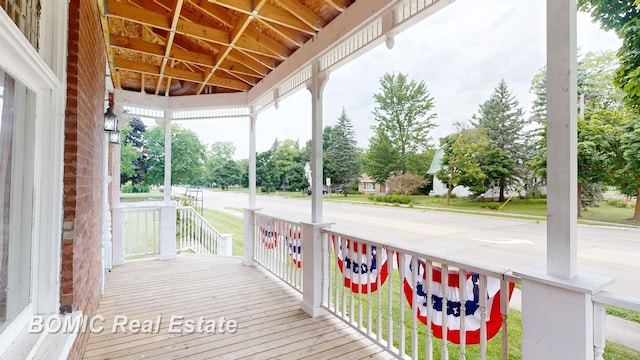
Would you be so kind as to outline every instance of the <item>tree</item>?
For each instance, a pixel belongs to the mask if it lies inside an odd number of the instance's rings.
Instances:
[[[190,130],[182,128],[179,124],[172,124],[171,128],[172,134],[171,143],[172,149],[171,170],[172,184],[195,184],[201,181],[205,157],[205,147],[200,141],[196,133]],[[145,146],[148,150],[149,157],[147,161],[148,166],[147,179],[150,184],[159,185],[164,183],[164,161],[165,157],[164,148],[165,138],[162,128],[156,126],[151,128],[147,133],[144,140]]]
[[[210,146],[205,163],[205,181],[208,185],[214,183],[224,189],[225,189],[230,185],[240,183],[240,178],[232,180],[236,182],[231,182],[231,179],[223,178],[229,174],[230,169],[227,163],[229,162],[233,162],[233,156],[236,150],[234,144],[231,142],[216,142]],[[227,169],[223,169],[226,165]],[[233,174],[237,174],[234,171]]]
[[[287,139],[280,143],[276,142],[274,145],[275,149],[274,155],[276,171],[278,177],[279,183],[282,187],[282,190],[286,190],[289,182],[288,179],[296,164],[300,162],[300,153],[298,141]]]
[[[146,125],[137,117],[135,117],[122,129],[121,136],[123,140],[121,147],[121,183],[124,184],[130,181],[134,184],[142,183],[145,179],[145,175],[147,171],[147,167],[146,163],[147,155],[144,146],[143,138],[146,131]]]
[[[640,156],[637,155],[640,154],[640,121],[636,120],[627,125],[625,130],[625,134],[622,139],[622,155],[627,164],[619,172],[620,178],[619,183],[624,194],[636,196],[636,202],[633,220],[640,221]]]
[[[464,186],[476,191],[481,187],[484,189],[484,184],[487,177],[484,173],[480,165],[481,157],[486,153],[490,146],[487,136],[483,128],[475,129],[462,128],[456,132],[441,139],[441,143],[443,154],[440,164],[441,166],[436,175],[447,187],[446,204],[449,205],[452,192],[458,186]]]
[[[581,216],[582,209],[594,203],[596,193],[584,190],[594,188],[594,184],[613,181],[616,175],[607,163],[612,153],[610,144],[604,140],[602,129],[603,123],[597,119],[602,118],[603,114],[620,114],[624,106],[622,99],[624,95],[622,91],[614,86],[612,81],[618,63],[614,52],[607,51],[603,52],[588,52],[578,61],[578,92],[584,101],[581,105],[584,119],[578,119],[578,200],[578,216]],[[533,115],[542,122],[539,130],[537,148],[530,152],[536,154],[528,163],[541,177],[546,177],[546,69],[543,68],[534,78],[531,91],[536,95],[533,105],[533,114],[545,114],[541,116]],[[594,117],[599,112],[600,116]]]
[[[505,201],[505,188],[509,185],[518,181],[517,179],[525,172],[525,161],[523,128],[528,123],[524,118],[524,113],[517,100],[508,87],[503,78],[494,90],[489,99],[479,106],[478,114],[473,115],[471,123],[475,129],[483,128],[494,149],[486,153],[487,157],[480,164],[487,167],[483,170],[489,183],[497,182],[499,187],[499,201]]]
[[[617,54],[620,61],[620,65],[615,75],[615,83],[625,92],[625,102],[636,112],[640,112],[640,55],[638,51],[640,47],[640,19],[637,18],[627,23],[623,30],[623,43]]]
[[[380,81],[380,93],[374,94],[374,99],[377,104],[373,112],[376,124],[371,127],[375,134],[369,141],[369,148],[365,167],[368,174],[378,182],[384,182],[390,174],[403,174],[411,171],[412,158],[431,148],[429,132],[437,125],[433,122],[437,115],[432,112],[434,101],[430,95],[424,82],[408,81],[406,74],[384,74]]]
[[[353,126],[344,109],[344,107],[336,125],[330,133],[330,141],[326,151],[327,157],[329,161],[335,168],[335,173],[332,179],[332,183],[347,185],[358,178],[360,170],[359,152],[356,141]],[[343,188],[344,196],[347,196],[346,185]]]
[[[276,186],[278,183],[278,175],[276,171],[275,160],[274,156],[275,150],[273,147],[271,149],[256,154],[256,186],[261,188],[262,192],[270,192],[274,191]]]
[[[611,0],[578,0],[578,9],[591,14],[593,20],[600,22],[602,29],[607,31],[612,30],[619,34],[620,36],[623,31],[624,26],[630,22],[640,18],[640,8],[637,7],[632,0],[613,1]]]

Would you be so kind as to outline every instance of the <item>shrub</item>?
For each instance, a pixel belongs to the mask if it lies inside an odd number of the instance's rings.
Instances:
[[[409,204],[411,201],[411,196],[409,195],[371,195],[367,198],[372,201],[396,204]]]
[[[618,208],[632,208],[633,206],[632,202],[626,199],[607,199],[606,203],[610,206]]]
[[[482,208],[487,208],[493,210],[498,210],[500,207],[500,203],[496,202],[488,202],[481,205],[479,206]]]

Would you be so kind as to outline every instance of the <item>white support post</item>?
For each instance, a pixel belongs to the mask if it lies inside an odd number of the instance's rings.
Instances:
[[[322,235],[320,229],[330,227],[330,224],[310,223],[302,223],[302,261],[304,268],[302,283],[303,283],[303,299],[301,305],[302,310],[313,317],[321,316],[326,313],[321,307],[323,300],[323,291],[322,287],[323,281],[323,272]]]
[[[324,87],[328,78],[328,71],[320,72],[320,65],[318,61],[315,61],[312,66],[312,74],[311,78],[307,83],[307,89],[311,92],[312,102],[312,148],[311,171],[312,177],[311,181],[312,197],[312,214],[311,223],[321,223],[323,220],[322,204],[323,186],[323,144],[322,140],[323,130],[323,93]]]
[[[103,134],[103,175],[104,179],[103,188],[103,216],[102,243],[102,250],[103,272],[101,287],[101,292],[104,293],[104,288],[106,280],[106,273],[111,270],[113,257],[112,250],[111,221],[111,215],[108,197],[109,195],[109,185],[111,178],[109,175],[109,134]]]
[[[171,203],[171,138],[172,140],[170,111],[165,110],[164,128],[165,142],[165,151],[164,195],[164,202],[161,207],[160,222],[160,251],[159,260],[176,259],[176,206]]]
[[[603,356],[606,344],[606,306],[601,303],[594,303],[594,339],[593,337],[594,345],[594,360],[604,360]]]
[[[529,270],[525,273],[518,273],[522,280],[522,360],[529,360],[590,360],[594,359],[594,334],[601,330],[597,329],[598,319],[594,319],[594,308],[593,295],[612,283],[612,279],[591,275],[580,274],[571,279],[558,278],[547,274],[543,268]]]
[[[243,254],[242,263],[247,266],[252,266],[255,264],[254,259],[255,226],[255,209],[244,209],[244,217],[243,215],[244,223],[243,250]]]
[[[251,113],[249,120],[249,177],[249,209],[255,209],[256,205],[256,129],[257,113]]]
[[[220,245],[219,254],[219,255],[226,256],[232,256],[232,244],[233,234],[221,234],[222,236],[222,241]]]
[[[120,265],[124,264],[124,245],[123,222],[123,216],[122,209],[120,205],[120,191],[121,183],[120,179],[121,165],[121,146],[115,146],[114,148],[112,190],[113,197],[111,214],[112,218],[112,252],[113,256],[112,261],[112,265]],[[122,119],[122,108],[121,104],[115,103],[115,112],[120,119]]]
[[[165,111],[164,127],[165,143],[164,184],[164,206],[171,204],[171,159],[172,153],[171,141],[172,137],[171,130],[171,124],[170,111],[166,110]]]
[[[169,204],[170,205],[163,204],[160,208],[160,227],[159,231],[160,241],[160,253],[158,257],[159,260],[168,260],[176,258],[176,206]]]
[[[547,262],[547,270],[548,274],[567,279],[574,277],[577,273],[577,103],[577,79],[576,0],[547,0],[547,114],[548,118],[547,133]]]

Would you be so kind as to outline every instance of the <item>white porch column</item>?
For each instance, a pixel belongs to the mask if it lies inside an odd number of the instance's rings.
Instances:
[[[171,131],[171,124],[170,111],[166,110],[165,111],[164,127],[165,143],[164,182],[164,204],[168,206],[171,202],[171,153],[172,149],[171,144],[171,140],[172,136]]]
[[[112,265],[120,265],[124,264],[124,249],[123,216],[122,209],[120,205],[120,191],[121,183],[120,179],[121,165],[121,147],[118,146],[113,147],[114,151],[113,165],[112,194],[113,194],[111,215],[112,213],[112,252],[113,256],[112,261]],[[114,111],[120,120],[119,123],[124,124],[123,117],[122,105],[116,102]]]
[[[160,220],[160,252],[159,259],[162,260],[174,259],[176,256],[176,206],[171,203],[171,138],[172,140],[170,111],[165,110],[164,128],[165,142],[164,192],[164,202],[161,207]]]
[[[519,274],[522,280],[522,360],[594,360],[594,334],[603,330],[595,327],[603,324],[594,321],[594,311],[593,294],[612,283],[611,279],[577,273],[577,99],[576,0],[547,0],[547,112],[548,116],[547,141],[547,187],[548,191],[547,204],[548,219],[547,228],[547,266],[529,269]]]
[[[244,224],[243,235],[243,252],[242,263],[247,266],[252,266],[255,264],[254,259],[255,228],[255,209],[244,209],[244,213],[243,220]]]
[[[577,79],[576,0],[547,0],[547,115],[548,119],[547,142],[547,271],[550,275],[569,279],[577,275],[577,122]]]
[[[330,224],[306,223],[302,223],[302,262],[304,266],[303,277],[302,281],[303,285],[303,299],[301,305],[302,310],[313,317],[322,316],[325,312],[321,307],[324,300],[322,288],[323,280],[323,268],[322,235],[320,230],[330,226]]]
[[[306,85],[312,96],[312,149],[311,170],[312,178],[311,182],[312,194],[312,214],[311,223],[321,223],[323,220],[322,206],[323,184],[323,143],[322,139],[323,131],[323,93],[324,87],[328,78],[328,71],[320,72],[319,67],[319,62],[315,61],[312,66],[312,76]]]
[[[253,210],[256,206],[256,126],[257,114],[255,113],[251,113],[249,120],[249,171],[248,175],[249,179],[249,208]]]
[[[109,135],[105,133],[103,136],[103,174],[104,178],[103,189],[103,218],[102,241],[102,250],[103,272],[101,287],[101,292],[104,293],[104,289],[106,278],[106,272],[111,270],[113,257],[112,250],[111,221],[111,215],[109,203],[109,183],[111,182],[111,178],[109,175]]]
[[[256,129],[257,113],[252,112],[249,118],[249,200],[249,204],[248,208],[244,209],[244,214],[243,218],[244,224],[243,235],[243,253],[242,264],[253,267],[254,263],[255,222],[256,200]]]

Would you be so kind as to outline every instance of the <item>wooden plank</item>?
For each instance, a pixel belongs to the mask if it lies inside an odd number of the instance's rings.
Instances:
[[[105,293],[97,312],[105,317],[105,326],[109,327],[116,315],[126,315],[138,320],[153,319],[160,313],[164,317],[157,334],[105,333],[90,334],[84,355],[84,359],[129,358],[217,359],[248,357],[257,359],[267,358],[300,358],[313,355],[318,358],[351,356],[389,359],[389,354],[342,321],[330,315],[312,318],[300,310],[300,294],[278,280],[257,268],[243,266],[238,258],[221,258],[214,256],[182,255],[173,261],[145,260],[114,267],[107,280]],[[168,333],[170,315],[183,315],[187,319],[217,319],[222,316],[238,321],[238,329],[236,334]]]
[[[296,0],[275,0],[276,2],[296,17],[316,31],[320,31],[326,25],[326,21],[319,16],[307,7],[302,3]]]

